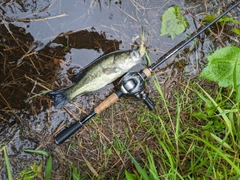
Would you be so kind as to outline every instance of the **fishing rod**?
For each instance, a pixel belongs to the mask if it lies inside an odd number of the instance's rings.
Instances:
[[[120,88],[115,92],[108,97],[102,102],[97,106],[95,107],[93,111],[89,113],[86,117],[79,121],[77,121],[70,126],[70,127],[65,129],[58,134],[54,139],[55,143],[57,144],[61,144],[64,142],[80,128],[82,127],[84,123],[85,123],[97,114],[99,114],[107,108],[116,102],[124,95],[132,95],[138,98],[143,100],[143,101],[151,111],[152,110],[154,109],[154,104],[150,98],[148,97],[148,93],[144,92],[145,86],[145,81],[157,67],[164,63],[167,60],[179,51],[194,39],[215,23],[229,12],[240,4],[240,0],[232,6],[223,13],[220,15],[210,23],[204,27],[195,34],[188,39],[184,41],[178,47],[171,49],[168,53],[161,57],[154,63],[149,67],[144,69],[139,72],[127,72],[119,82],[119,84]]]

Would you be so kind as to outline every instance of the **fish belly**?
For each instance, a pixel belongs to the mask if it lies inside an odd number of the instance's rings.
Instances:
[[[76,87],[72,87],[76,90],[72,91],[72,92],[70,96],[73,98],[81,94],[86,93],[93,92],[98,90],[102,88],[108,84],[111,83],[119,77],[123,75],[126,72],[117,72],[119,73],[110,74],[106,74],[102,73],[102,75],[98,77],[96,77],[90,81],[84,83],[80,82],[76,84]]]

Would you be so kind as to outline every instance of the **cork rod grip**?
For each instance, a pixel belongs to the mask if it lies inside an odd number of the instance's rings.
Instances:
[[[99,114],[107,108],[113,104],[118,101],[119,97],[114,93],[112,94],[101,103],[96,107],[95,106],[94,111],[98,114]]]
[[[148,77],[151,76],[151,72],[148,68],[145,68],[145,70],[144,68],[142,72]]]

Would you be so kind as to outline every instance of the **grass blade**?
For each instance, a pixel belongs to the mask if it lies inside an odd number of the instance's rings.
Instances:
[[[214,134],[212,133],[210,133],[210,134],[217,142],[221,144],[226,148],[232,151],[233,151],[233,150],[228,143],[225,142],[220,138]]]
[[[126,169],[125,172],[125,176],[126,180],[135,180],[136,178],[134,175],[134,174],[129,173]]]
[[[196,139],[194,140],[202,141],[202,142],[213,150],[227,162],[228,162],[237,173],[238,174],[240,174],[240,168],[235,165],[233,161],[228,158],[225,153],[224,153],[209,142],[206,140],[201,138],[194,135],[190,135],[191,139]]]
[[[48,156],[51,154],[49,152],[41,150],[35,150],[27,149],[23,149],[23,151],[29,153],[33,153],[43,155]]]
[[[156,88],[164,103],[165,108],[168,115],[168,117],[171,123],[172,128],[174,131],[174,127],[171,115],[169,111],[169,110],[168,106],[167,101],[164,96],[162,90],[156,76],[155,74],[153,80]]]
[[[80,180],[80,175],[77,171],[77,169],[73,164],[72,166],[72,174],[73,180]]]
[[[4,157],[7,170],[8,178],[8,180],[12,180],[11,166],[9,160],[7,152],[6,147],[3,148],[4,153]]]
[[[227,116],[228,115],[224,114],[224,112],[222,108],[220,107],[219,106],[211,96],[199,85],[198,85],[199,87],[208,98],[213,104],[217,109],[221,115],[223,119],[224,120],[229,132],[231,133],[232,137],[234,137],[233,134],[232,129],[231,122]],[[199,96],[200,93],[196,91],[196,92]]]
[[[147,173],[145,169],[142,168],[139,164],[134,158],[128,150],[126,148],[126,151],[133,162],[136,168],[139,173],[143,178],[145,180],[150,180],[150,178],[149,178]]]
[[[125,150],[134,164],[137,170],[140,175],[141,177],[142,175],[143,180],[150,180],[150,179],[145,169],[143,169],[140,165],[131,154],[122,142],[118,139],[116,139],[122,146]]]
[[[47,161],[46,169],[45,180],[50,180],[51,179],[52,165],[52,156],[49,156],[48,160]]]
[[[51,179],[52,165],[52,157],[49,152],[41,150],[33,150],[29,149],[25,149],[22,151],[29,153],[31,153],[43,155],[48,157],[47,163],[46,166],[45,176],[45,180],[49,180]]]
[[[237,82],[238,77],[237,72],[237,66],[238,60],[235,61],[235,62],[233,74],[233,79],[234,89],[236,92],[236,102],[239,102],[239,94],[238,90],[239,90]]]

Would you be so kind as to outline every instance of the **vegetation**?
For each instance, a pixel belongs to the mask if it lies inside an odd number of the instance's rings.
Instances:
[[[140,169],[134,160],[133,161],[138,172],[133,175],[126,173],[126,179],[134,179],[135,175],[141,177],[140,179],[215,179],[237,179],[240,173],[239,144],[239,134],[238,130],[240,126],[239,107],[239,102],[235,102],[235,97],[231,90],[224,92],[221,88],[216,92],[211,94],[207,92],[198,84],[190,84],[185,87],[181,87],[181,91],[175,93],[175,100],[176,104],[171,108],[165,105],[166,111],[173,111],[172,108],[176,108],[175,116],[171,116],[166,122],[166,117],[153,113],[145,114],[144,119],[151,123],[147,128],[156,139],[158,143],[152,148],[145,147],[146,159],[144,167],[148,170]],[[156,168],[159,175],[157,178],[152,178]],[[160,96],[162,93],[160,87],[155,80]],[[158,148],[161,147],[161,152]],[[165,101],[169,104],[165,98]]]
[[[11,169],[11,166],[9,160],[6,148],[5,146],[3,149],[4,154],[4,158],[7,170],[8,179],[10,180],[14,179],[12,177]]]
[[[224,29],[224,24],[227,23],[231,22],[235,24],[240,24],[240,22],[232,18],[228,17],[224,16],[226,17],[221,18],[218,22]],[[213,15],[207,14],[203,19],[204,24],[205,23],[208,23],[215,19],[218,15]],[[239,34],[240,29],[235,27],[236,28],[231,29],[233,30],[230,30],[238,35],[240,35],[240,32]]]
[[[182,34],[186,29],[186,28],[188,25],[189,24],[186,18],[183,17],[178,6],[173,6],[175,7],[171,7],[162,15],[161,19],[162,21],[161,34],[159,35],[163,36],[169,34],[173,40],[175,37],[176,36]]]
[[[42,174],[43,170],[43,164],[42,159],[38,165],[35,161],[30,167],[31,168],[26,168],[20,172],[19,173],[19,180],[29,180],[34,178],[37,177],[42,180],[51,180],[52,162],[52,157],[48,152],[39,150],[24,150],[24,152],[31,153],[33,153],[43,155],[48,157],[47,162],[45,168],[45,175],[43,176]],[[45,178],[43,178],[44,176]]]

